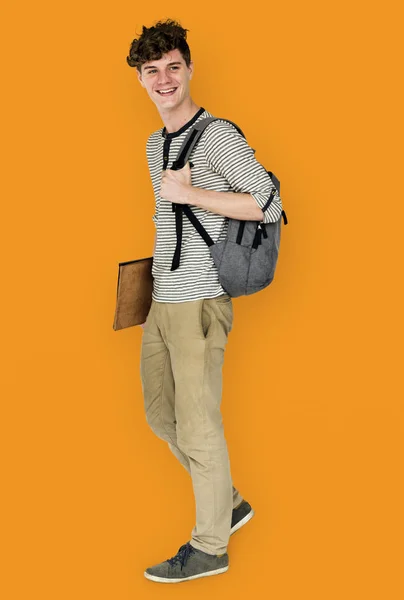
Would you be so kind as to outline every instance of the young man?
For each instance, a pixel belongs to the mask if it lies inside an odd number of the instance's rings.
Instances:
[[[191,159],[182,169],[174,171],[170,168],[192,124],[212,114],[195,103],[189,94],[194,68],[186,38],[186,32],[177,21],[167,20],[149,28],[144,27],[141,36],[132,42],[127,62],[137,69],[138,80],[156,106],[164,126],[150,135],[145,146],[156,204],[153,220],[156,226],[156,236],[152,272],[154,278],[152,303],[143,331],[140,368],[146,419],[153,431],[168,444],[172,452],[191,475],[196,505],[196,523],[191,533],[191,539],[182,545],[175,556],[147,569],[144,574],[148,579],[161,582],[179,582],[220,573],[228,569],[227,547],[230,535],[248,521],[255,513],[232,484],[228,452],[220,409],[222,390],[222,368],[228,336],[233,324],[233,301],[221,285],[207,245],[188,219],[184,218],[179,267],[172,269],[177,243],[174,203],[188,204],[215,242],[226,238],[227,217],[268,222],[280,219],[282,207],[278,194],[263,214],[262,210],[274,185],[266,170],[254,157],[254,152],[240,133],[226,121],[215,121],[207,127],[192,154]]]

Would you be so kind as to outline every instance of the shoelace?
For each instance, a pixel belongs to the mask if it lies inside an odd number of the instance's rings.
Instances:
[[[186,563],[188,559],[191,554],[195,553],[195,551],[191,544],[188,542],[181,546],[178,551],[176,555],[166,561],[173,567],[177,561],[181,564],[181,570]]]

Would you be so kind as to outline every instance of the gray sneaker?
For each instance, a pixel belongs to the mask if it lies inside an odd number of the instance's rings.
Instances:
[[[178,553],[174,556],[163,562],[148,568],[144,572],[144,576],[149,579],[156,582],[171,583],[177,583],[197,578],[219,574],[228,570],[229,559],[227,552],[221,556],[209,554],[195,548],[188,542],[179,548]]]
[[[231,535],[249,521],[254,515],[254,511],[249,503],[244,499],[239,506],[232,511],[232,515],[230,535]]]

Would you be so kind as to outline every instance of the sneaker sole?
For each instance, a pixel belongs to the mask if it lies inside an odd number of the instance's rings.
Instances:
[[[234,533],[249,521],[254,515],[255,514],[253,509],[251,509],[251,511],[242,519],[235,525],[231,528],[230,533],[231,536]]]
[[[214,575],[226,572],[229,567],[227,566],[219,569],[214,570],[203,573],[182,578],[167,578],[155,576],[150,574],[145,571],[144,576],[148,579],[155,582],[168,583],[177,583],[203,577]]]

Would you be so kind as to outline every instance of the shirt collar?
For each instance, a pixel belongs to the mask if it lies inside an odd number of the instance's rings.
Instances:
[[[201,107],[190,120],[186,123],[178,130],[174,132],[167,133],[166,131],[166,127],[164,126],[162,130],[162,137],[168,139],[176,137],[183,133],[188,128],[205,112],[205,108]]]

